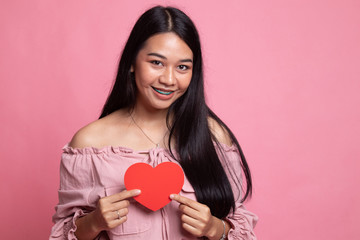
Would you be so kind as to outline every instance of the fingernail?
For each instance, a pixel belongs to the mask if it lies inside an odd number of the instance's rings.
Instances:
[[[170,197],[170,199],[173,199],[174,198],[174,194],[171,194]]]
[[[135,190],[135,194],[140,194],[141,192],[141,190]]]

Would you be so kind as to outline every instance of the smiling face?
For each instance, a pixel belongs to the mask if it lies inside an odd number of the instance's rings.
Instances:
[[[144,107],[152,109],[168,109],[172,103],[186,92],[192,78],[193,54],[191,50],[185,42],[174,33],[173,32],[157,34],[149,38],[145,43],[143,47],[139,52],[136,58],[135,64],[131,67],[131,71],[135,73],[135,79],[138,93],[137,95],[136,104],[142,104]]]

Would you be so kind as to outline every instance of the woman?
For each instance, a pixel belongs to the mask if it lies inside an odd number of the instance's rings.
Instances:
[[[251,193],[251,179],[249,169],[236,138],[228,128],[206,105],[204,95],[201,48],[197,31],[193,23],[184,13],[177,9],[157,6],[147,11],[139,18],[132,31],[122,54],[115,83],[101,114],[100,119],[79,130],[64,150],[61,163],[61,180],[59,194],[59,200],[53,220],[55,224],[52,230],[51,239],[187,239],[202,237],[210,239],[256,239],[253,230],[258,217],[244,209],[242,203]],[[140,190],[125,190],[123,176],[128,167],[137,162],[144,162],[155,166],[160,163],[169,161],[180,164],[185,174],[185,181],[181,193],[169,196],[173,201],[158,211],[152,212],[131,198],[140,194]],[[242,170],[246,179],[246,191],[242,198],[241,175]]]

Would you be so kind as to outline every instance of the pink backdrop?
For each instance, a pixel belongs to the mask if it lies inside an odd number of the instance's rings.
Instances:
[[[57,200],[61,148],[69,141],[76,130],[98,117],[113,80],[119,55],[131,28],[138,16],[146,9],[156,4],[174,5],[181,8],[194,19],[201,35],[205,60],[207,97],[210,105],[234,131],[244,149],[254,177],[254,196],[247,204],[248,209],[258,214],[260,218],[256,231],[259,239],[330,239],[359,239],[360,194],[358,190],[360,157],[360,94],[360,2],[356,0],[322,0],[194,1],[190,0],[172,1],[88,1],[25,1],[0,1],[0,52],[1,164],[0,173],[1,181],[0,230],[2,239],[47,239],[52,225],[51,220]]]

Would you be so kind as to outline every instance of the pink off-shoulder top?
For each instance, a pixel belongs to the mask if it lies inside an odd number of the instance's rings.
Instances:
[[[74,234],[76,230],[75,220],[80,217],[89,213],[94,210],[99,199],[119,192],[125,189],[124,182],[124,173],[129,166],[138,162],[144,162],[154,166],[164,162],[177,162],[166,149],[156,148],[145,151],[136,151],[123,147],[105,147],[101,149],[89,147],[81,149],[75,149],[66,145],[63,149],[60,168],[60,187],[58,191],[59,201],[53,219],[54,225],[52,229],[50,239],[77,239]],[[197,239],[181,228],[180,213],[178,209],[179,204],[173,201],[158,211],[152,212],[131,198],[127,221],[115,228],[99,235],[98,239],[129,240],[135,239],[160,240]],[[231,223],[231,228],[228,234],[228,240],[252,240],[256,239],[253,229],[257,221],[257,216],[246,210],[241,201],[241,178],[240,155],[235,147],[222,144],[219,146],[215,145],[220,159],[231,184],[236,203],[236,208],[234,212],[230,212],[226,219]],[[180,194],[188,198],[196,200],[194,189],[186,178]]]

